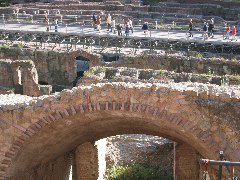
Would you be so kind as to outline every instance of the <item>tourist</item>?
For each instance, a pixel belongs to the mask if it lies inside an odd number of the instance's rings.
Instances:
[[[142,27],[143,31],[144,29],[144,35],[146,36],[148,33],[149,27],[148,22],[144,22],[143,26]]]
[[[47,24],[46,31],[50,31],[50,23],[48,18],[47,20]]]
[[[55,32],[58,32],[58,19],[55,19]]]
[[[193,37],[192,30],[193,32],[193,21],[194,20],[190,19],[189,23],[188,34],[189,32],[189,37]]]
[[[109,31],[111,27],[111,23],[112,19],[110,14],[108,14],[106,19],[107,27],[107,31]]]
[[[128,18],[128,24],[131,31],[133,34],[133,24],[131,18]]]
[[[101,31],[101,26],[102,20],[100,14],[97,18],[96,24],[97,26],[97,30],[100,31]]]
[[[230,39],[230,35],[231,29],[230,24],[228,24],[226,32],[226,36],[225,39]]]
[[[232,35],[232,40],[238,40],[236,39],[237,31],[236,26],[233,26]]]
[[[209,37],[213,38],[214,36],[214,19],[212,18],[209,24],[208,31]]]
[[[208,25],[205,21],[204,23],[203,30],[203,38],[204,40],[208,39]]]
[[[128,36],[129,36],[130,31],[130,27],[127,23],[125,30],[125,35]]]
[[[122,25],[119,23],[117,26],[117,28],[118,36],[122,36]]]
[[[116,21],[114,17],[111,22],[111,33],[112,31],[115,35],[116,32],[115,31],[116,25]]]
[[[92,17],[94,30],[97,29],[97,17],[95,13],[94,12]]]

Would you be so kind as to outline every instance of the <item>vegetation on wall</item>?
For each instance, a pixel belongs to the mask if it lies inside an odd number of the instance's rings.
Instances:
[[[146,165],[138,164],[132,164],[134,165],[126,166],[113,166],[112,169],[111,167],[107,173],[107,179],[110,180],[130,180],[128,179],[135,180],[150,180],[148,179],[155,180],[173,180],[173,177],[169,176],[164,176],[161,170],[161,168],[155,167],[150,167]]]

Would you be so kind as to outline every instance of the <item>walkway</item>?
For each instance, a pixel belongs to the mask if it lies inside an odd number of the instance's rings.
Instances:
[[[130,37],[139,38],[150,37],[158,39],[169,39],[173,40],[186,41],[186,40],[203,42],[202,33],[198,31],[194,32],[194,37],[188,39],[186,33],[187,32],[180,31],[152,30],[146,37],[140,27],[136,27],[133,34],[130,34]],[[64,26],[60,25],[59,28],[59,33],[63,33],[81,35],[90,35],[97,36],[95,35],[106,36],[117,36],[117,34],[114,34],[109,32],[105,29],[104,28],[101,32],[95,31],[94,31],[92,27],[83,27],[75,25],[69,26]],[[27,31],[36,32],[46,32],[46,28],[44,25],[28,24],[8,23],[10,24],[0,24],[0,30],[15,30],[27,32]],[[227,40],[223,40],[223,35],[221,34],[216,34],[214,38],[206,40],[206,42],[220,44],[222,44],[231,42],[235,44],[236,43],[240,43],[240,39],[238,36],[236,41]],[[52,25],[52,30],[51,28],[50,32],[54,32],[54,28]]]

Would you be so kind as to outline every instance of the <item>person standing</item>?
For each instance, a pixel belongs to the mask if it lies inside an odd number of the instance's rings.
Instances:
[[[121,24],[119,23],[117,26],[117,28],[118,36],[122,36],[122,28],[123,28]]]
[[[192,30],[193,32],[193,20],[191,18],[189,22],[189,27],[188,31],[189,33],[189,37],[193,37]]]
[[[237,31],[236,26],[233,26],[232,35],[232,40],[236,40]]]
[[[127,23],[125,30],[125,35],[128,36],[129,36],[130,31],[130,27]]]
[[[108,14],[106,19],[107,25],[107,31],[109,31],[111,27],[111,23],[112,19],[110,14]]]
[[[230,35],[231,29],[230,24],[228,24],[226,32],[226,38],[224,39],[230,39]]]

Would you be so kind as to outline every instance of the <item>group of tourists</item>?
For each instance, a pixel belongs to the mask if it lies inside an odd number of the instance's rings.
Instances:
[[[107,31],[117,35],[122,36],[125,34],[125,36],[129,36],[131,32],[133,35],[133,23],[131,19],[132,18],[125,18],[119,19],[118,17],[118,22],[116,22],[116,18],[111,16],[111,14],[106,14],[108,15],[104,16],[103,13],[98,14],[98,16],[95,12],[92,17],[93,24],[94,30],[99,31],[101,31],[102,27],[102,20],[104,17],[107,27]],[[202,36],[204,40],[208,39],[209,38],[213,38],[215,29],[214,28],[214,18],[213,18],[209,21],[205,21],[203,25],[202,32],[203,32]],[[231,27],[230,23],[229,25],[228,23],[226,30],[226,34],[224,35],[224,39],[226,39],[237,40],[236,35],[237,37],[237,30],[236,26]],[[193,20],[191,19],[189,20],[188,31],[188,35],[189,37],[193,37]],[[44,20],[46,24],[46,31],[50,31],[51,29],[51,25],[47,13],[45,13]],[[142,29],[146,37],[147,34],[148,35],[149,30],[149,26],[148,22],[144,22],[142,26]],[[54,28],[55,32],[58,32],[58,23],[59,25],[58,19],[55,19],[53,23],[54,23]]]
[[[236,36],[237,34],[237,30],[236,26],[233,26],[232,30],[231,31],[231,26],[229,23],[227,26],[226,33],[226,37],[225,35],[224,39],[230,39],[231,35],[232,36],[232,40],[237,40]]]
[[[203,29],[203,36],[204,40],[208,39],[209,38],[213,38],[214,36],[214,19],[213,18],[209,21],[211,22],[204,22]]]
[[[124,17],[121,21],[121,22],[116,23],[116,19],[109,14],[107,14],[106,18],[105,16],[105,20],[107,27],[107,31],[114,33],[112,34],[116,34],[116,33],[120,36],[122,36],[124,31],[125,35],[125,36],[129,36],[130,33],[133,33],[133,24],[131,18],[127,18],[127,20],[124,19]],[[99,31],[101,31],[102,27],[102,17],[103,15],[101,13],[98,15],[97,16],[95,12],[92,17],[94,30]]]
[[[202,32],[203,30],[203,34],[202,35],[204,40],[208,39],[209,38],[213,38],[214,36],[214,18],[212,18],[209,22],[205,21],[203,25]],[[231,29],[231,25],[229,24],[228,23],[226,30],[226,34],[224,35],[224,39],[230,39],[231,36],[231,40],[237,40],[236,35],[237,37],[237,30],[236,26],[232,26],[234,27]],[[193,37],[193,32],[192,34],[193,28],[193,20],[191,19],[189,20],[189,24],[188,31],[189,37]]]

